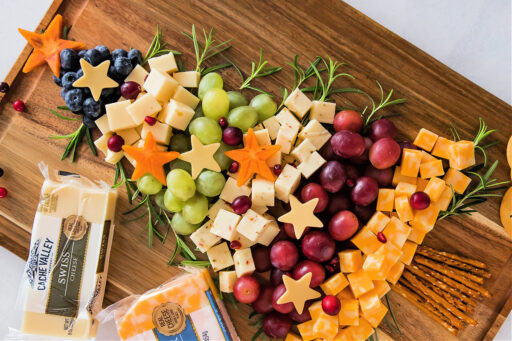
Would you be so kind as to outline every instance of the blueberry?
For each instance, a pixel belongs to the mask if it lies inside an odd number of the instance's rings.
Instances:
[[[133,67],[134,67],[137,65],[142,63],[142,56],[140,51],[136,49],[131,49],[128,53],[128,58],[129,58],[131,62]]]
[[[123,77],[117,73],[115,68],[113,64],[113,63],[109,66],[108,77],[112,78],[114,80],[119,83],[122,83],[124,78],[125,77]]]
[[[66,93],[70,90],[63,87],[60,92],[62,98],[65,99],[65,97]]]
[[[81,69],[80,69],[77,71],[76,72],[77,79],[81,78],[84,74],[83,70]]]
[[[121,49],[117,49],[112,52],[111,57],[112,61],[116,60],[119,57],[127,57],[127,52],[125,50]]]
[[[102,45],[98,45],[94,48],[100,53],[102,61],[109,60],[110,58],[110,52],[108,48],[106,46]]]
[[[101,97],[104,98],[106,98],[113,95],[115,92],[116,88],[104,88],[101,93]]]
[[[89,88],[82,88],[84,98],[91,97],[92,97],[92,94]]]
[[[133,68],[130,59],[126,57],[118,57],[114,62],[114,66],[116,73],[122,76],[123,78],[129,75]]]
[[[87,51],[88,50],[82,50],[78,52],[78,57],[80,58],[84,58]]]
[[[61,79],[57,77],[54,74],[53,76],[53,80],[54,82],[57,86],[62,87],[62,83]]]
[[[89,117],[91,116],[84,115],[82,118],[83,124],[88,128],[92,129],[96,127],[95,121],[94,118]]]
[[[61,66],[63,69],[75,71],[79,68],[79,58],[77,53],[71,49],[65,49],[60,52],[60,60]]]
[[[67,72],[62,76],[61,80],[62,86],[67,89],[71,89],[72,88],[72,84],[78,79],[77,74],[74,72]]]
[[[101,104],[100,102],[96,102],[92,97],[87,97],[83,102],[83,109],[84,115],[90,116],[90,117],[95,119],[99,117],[101,114]]]
[[[91,49],[87,51],[84,58],[87,62],[94,66],[96,66],[101,63],[102,59],[102,57],[99,51],[95,49]]]
[[[83,93],[81,89],[76,88],[70,90],[66,92],[65,96],[65,100],[66,104],[70,110],[74,112],[78,112],[82,110],[83,102]]]

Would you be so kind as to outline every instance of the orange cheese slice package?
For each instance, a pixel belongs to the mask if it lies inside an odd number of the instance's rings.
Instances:
[[[225,307],[219,297],[215,286],[207,269],[185,268],[186,272],[155,288],[140,295],[132,295],[108,307],[99,313],[97,318],[102,324],[114,318],[120,340],[188,340],[192,341],[209,340],[223,340],[230,341],[239,339]]]

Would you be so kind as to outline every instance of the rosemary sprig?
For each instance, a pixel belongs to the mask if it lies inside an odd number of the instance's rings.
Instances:
[[[298,64],[298,55],[295,55],[293,61],[285,63],[293,68],[294,72],[294,81],[293,90],[301,86],[304,81],[316,74],[312,66],[317,67],[320,62],[322,61],[322,57],[317,57],[310,65],[306,71]],[[318,71],[321,72],[326,70],[323,68]]]
[[[274,67],[266,66],[268,63],[268,61],[263,59],[263,49],[260,48],[259,60],[257,65],[255,61],[251,61],[251,73],[246,79],[240,69],[233,63],[232,64],[238,72],[242,79],[242,83],[239,89],[249,89],[266,94],[273,97],[273,95],[259,88],[252,86],[251,82],[257,78],[265,77],[271,75],[280,71],[283,67]]]
[[[387,295],[385,295],[386,305],[387,303],[388,310],[391,316],[395,326],[398,331],[401,336],[402,334],[402,333],[400,329],[398,324],[397,323],[395,316],[392,309]]]
[[[374,116],[378,111],[384,108],[392,105],[404,103],[407,100],[404,98],[402,98],[391,100],[392,95],[394,90],[392,88],[384,99],[384,91],[380,83],[381,82],[376,81],[381,93],[380,100],[379,104],[377,106],[374,100],[371,96],[365,93],[364,94],[370,99],[372,106],[371,112],[369,114],[365,114],[368,108],[366,106],[361,114],[364,122],[364,126],[367,127],[371,123],[376,120],[384,116],[374,117]]]
[[[180,262],[180,265],[183,266],[203,267],[207,267],[211,266],[211,263],[209,261],[201,260],[195,260],[197,261],[191,260],[185,260]]]
[[[114,184],[111,188],[116,188],[121,186],[124,184],[126,189],[128,200],[131,205],[133,200],[134,194],[133,196],[132,191],[135,191],[138,195],[137,191],[137,187],[131,180],[127,178],[123,165],[121,161],[119,161],[116,165],[116,169],[115,173]]]
[[[88,144],[90,148],[94,155],[97,155],[97,153],[93,143],[89,128],[82,123],[76,131],[70,134],[66,135],[50,135],[49,138],[52,139],[70,139],[63,154],[61,160],[63,160],[70,156],[71,162],[75,161],[76,154],[76,150],[79,145],[82,141],[84,136],[87,135]]]
[[[320,58],[324,65],[327,73],[327,79],[325,80],[321,77],[321,72],[313,62],[309,64],[316,76],[317,80],[317,84],[314,88],[314,98],[320,101],[328,101],[330,95],[337,92],[332,87],[335,80],[340,77],[348,77],[354,79],[354,78],[351,74],[338,72],[338,69],[346,63],[341,63],[333,60],[329,55],[328,57],[328,63],[323,57],[319,57],[316,59]]]
[[[175,244],[173,253],[169,261],[168,260],[168,265],[173,265],[175,259],[178,254],[180,254],[189,261],[196,261],[197,259],[194,253],[193,252],[184,241],[184,240],[180,238],[178,234],[172,229],[171,225],[171,221],[169,217],[165,211],[164,210],[163,214],[167,222],[167,223],[171,228],[174,234],[175,238]]]
[[[80,118],[75,118],[64,116],[56,112],[55,110],[51,109],[50,108],[50,112],[55,116],[61,119],[71,121],[76,121]]]
[[[484,167],[487,166],[487,158],[486,149],[499,143],[497,140],[490,143],[486,145],[480,145],[483,139],[484,139],[494,132],[496,131],[496,129],[488,130],[488,128],[486,124],[480,116],[479,119],[479,129],[477,133],[473,142],[474,146],[475,149],[480,151],[483,155],[484,159]]]
[[[149,59],[163,54],[172,53],[175,55],[180,55],[181,53],[177,51],[166,49],[167,43],[162,41],[162,33],[157,24],[156,33],[142,61],[142,65],[146,64]]]

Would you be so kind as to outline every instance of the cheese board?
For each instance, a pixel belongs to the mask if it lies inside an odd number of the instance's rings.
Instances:
[[[72,27],[69,36],[90,46],[100,43],[117,48],[146,50],[158,23],[168,44],[190,58],[194,55],[191,43],[181,32],[188,32],[192,23],[199,27],[215,27],[216,35],[226,39],[233,38],[233,46],[228,55],[240,65],[248,66],[262,45],[265,50],[265,57],[274,65],[283,65],[298,52],[310,61],[317,55],[330,55],[347,63],[347,71],[354,76],[351,87],[363,88],[377,98],[376,78],[386,89],[393,88],[397,96],[407,98],[407,104],[394,108],[402,115],[393,119],[402,139],[413,140],[420,127],[448,137],[451,122],[457,127],[462,138],[471,139],[478,125],[478,118],[482,117],[489,127],[498,129],[495,136],[501,143],[489,151],[489,159],[500,161],[494,176],[500,180],[507,180],[509,171],[505,157],[505,147],[512,128],[502,124],[510,119],[511,107],[340,1],[294,3],[290,2],[225,2],[206,5],[202,2],[123,1],[113,4],[107,1],[77,1],[53,5]],[[79,156],[75,163],[59,160],[64,142],[46,138],[52,134],[68,134],[70,124],[57,119],[47,111],[62,104],[48,68],[40,68],[29,74],[18,73],[23,63],[17,64],[11,73],[17,79],[0,105],[0,162],[6,173],[0,180],[10,188],[8,200],[0,201],[2,245],[23,257],[27,258],[33,214],[37,206],[42,179],[36,165],[41,159],[52,167],[113,183],[115,168],[87,151],[88,145],[79,146]],[[499,224],[499,200],[490,200],[477,207],[478,212],[470,216],[452,217],[442,220],[424,240],[425,245],[477,259],[487,264],[491,278],[485,282],[492,297],[478,302],[473,316],[479,325],[463,329],[457,337],[466,340],[492,339],[510,310],[512,275],[508,270],[512,262],[512,241]],[[172,253],[171,243],[154,243],[151,249],[147,249],[147,236],[141,222],[127,222],[119,213],[131,209],[124,194],[118,204],[117,228],[114,236],[105,304],[113,303],[130,294],[141,293],[165,281],[180,270],[166,265]],[[448,340],[456,338],[399,295],[392,292],[389,299],[401,331],[397,333],[384,324],[379,326],[383,338],[404,339]],[[257,328],[249,325],[249,305],[227,305],[242,340],[250,339]],[[290,68],[256,83],[279,97],[281,84],[290,84],[294,76]],[[366,97],[347,94],[335,97],[339,106],[363,108],[368,105]],[[234,69],[226,69],[221,72],[227,86],[239,84],[240,78]],[[23,113],[14,112],[11,102],[22,98],[27,107]],[[93,132],[94,138],[100,137],[98,132]]]

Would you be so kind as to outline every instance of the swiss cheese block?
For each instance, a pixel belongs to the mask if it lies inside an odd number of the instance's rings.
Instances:
[[[413,144],[429,152],[431,151],[437,141],[438,135],[426,129],[422,128],[421,128],[413,142]]]
[[[357,326],[359,323],[359,301],[355,299],[346,299],[341,301],[341,306],[340,311],[338,315],[338,321],[340,326]]]
[[[256,241],[260,244],[267,246],[270,245],[270,244],[279,233],[280,229],[276,221],[270,218],[274,218],[270,216],[269,216],[265,214],[261,214],[270,222],[266,224],[258,237]]]
[[[417,177],[415,177],[405,176],[401,174],[401,168],[400,166],[396,166],[394,172],[393,178],[392,181],[392,185],[395,186],[399,184],[397,183],[404,182],[409,183],[415,185],[417,184]]]
[[[237,277],[236,271],[220,271],[219,274],[219,290],[222,292],[229,293],[233,292],[233,287]]]
[[[410,222],[411,226],[412,226],[425,232],[431,231],[434,226],[436,221],[439,214],[439,209],[436,205],[430,204],[426,209],[420,210],[416,210],[415,213],[414,219]]]
[[[310,142],[310,140],[306,138],[297,146],[292,150],[291,154],[293,157],[301,162],[305,161],[316,149],[314,145]]]
[[[312,105],[312,101],[297,87],[293,92],[291,92],[284,103],[286,107],[290,110],[301,120],[304,116],[310,109]]]
[[[297,134],[301,126],[300,122],[296,119],[294,115],[286,108],[284,108],[276,115],[275,116],[276,118],[280,124],[282,128],[293,131]]]
[[[217,214],[210,230],[210,234],[211,233],[231,242],[236,232],[236,228],[241,218],[240,216],[232,212],[222,209],[220,209]]]
[[[374,287],[373,283],[369,276],[368,276],[367,272],[361,269],[353,273],[348,274],[347,277],[354,297],[358,298],[367,292],[371,291]]]
[[[366,225],[369,230],[375,234],[382,231],[386,225],[387,225],[390,220],[390,218],[386,215],[381,212],[376,212],[370,219],[367,223],[367,225]]]
[[[429,181],[424,191],[425,193],[429,195],[430,199],[432,202],[436,202],[441,196],[444,190],[446,185],[445,181],[436,177],[432,177]]]
[[[399,248],[402,248],[409,235],[411,227],[409,226],[393,216],[390,221],[383,230],[383,234],[384,234],[388,242],[390,242]]]
[[[186,88],[197,88],[199,84],[200,76],[200,72],[194,71],[185,71],[183,72],[176,72],[173,74],[173,78],[182,86]]]
[[[333,124],[336,108],[336,102],[328,102],[313,100],[310,111],[310,118],[322,123]]]
[[[239,277],[252,274],[255,270],[255,266],[250,248],[244,248],[246,249],[241,249],[234,251],[233,258],[235,266],[235,270],[238,278]]]
[[[124,81],[125,83],[131,81],[138,83],[141,87],[143,85],[145,80],[148,75],[148,72],[139,64],[137,64],[130,73],[125,79]]]
[[[365,254],[369,254],[375,252],[382,244],[377,238],[375,234],[365,227],[359,231],[353,238],[352,236],[351,242],[355,245]]]
[[[94,141],[94,144],[96,148],[103,152],[104,155],[106,156],[108,149],[107,142],[111,135],[109,134],[105,135],[103,135]]]
[[[263,178],[258,176],[252,180],[252,204],[258,206],[274,206],[274,199],[275,195],[274,186],[274,182]]]
[[[360,250],[352,250],[348,249],[350,250],[345,250],[338,253],[340,264],[340,268],[341,272],[345,273],[349,273],[357,271],[362,268],[363,261],[362,259],[362,255]]]
[[[173,99],[188,106],[193,109],[195,109],[199,103],[200,99],[182,86],[180,85],[176,89],[172,98]]]
[[[224,242],[212,247],[206,251],[209,260],[212,265],[213,271],[218,271],[234,265],[233,259],[230,251],[228,246],[226,242]]]
[[[253,132],[259,145],[262,146],[266,146],[271,145],[271,140],[267,129],[261,129]],[[247,133],[243,135],[243,143],[245,144]]]
[[[450,145],[448,149],[449,149],[450,158],[449,159],[450,163],[450,167],[455,169],[460,170],[467,168],[475,164],[475,160],[474,145],[472,141],[459,141]]]
[[[146,91],[148,93],[154,96],[158,101],[162,102],[166,102],[170,100],[179,85],[177,81],[168,74],[157,69],[153,69],[149,74],[144,83],[143,87]]]
[[[296,138],[298,130],[296,131],[292,129],[282,125],[281,126],[278,131],[276,138],[275,144],[281,146],[281,150],[280,150],[282,153],[289,154],[292,148]]]
[[[108,119],[108,115],[102,115],[101,117],[95,120],[95,123],[98,128],[103,135],[104,135],[112,131],[110,128]]]
[[[172,131],[171,127],[164,123],[157,121],[154,125],[150,125],[146,122],[143,123],[143,127],[141,133],[142,139],[146,139],[147,133],[151,132],[153,136],[157,143],[165,145],[168,145],[170,141],[172,135]]]
[[[368,321],[373,328],[377,328],[387,313],[388,311],[387,307],[381,302],[382,303],[375,308],[371,310],[362,312],[363,317]]]
[[[309,155],[306,159],[297,166],[297,168],[302,174],[305,178],[308,178],[312,176],[320,167],[326,163],[326,160],[317,152],[315,151]]]
[[[245,214],[239,223],[237,227],[237,231],[244,236],[249,239],[256,242],[258,241],[258,238],[264,230],[265,226],[270,222],[268,220],[259,214],[250,209],[245,213]]]
[[[404,263],[400,262],[396,262],[391,268],[386,277],[386,280],[392,284],[396,284],[400,278],[404,270]]]
[[[128,129],[120,130],[116,131],[116,134],[122,137],[124,141],[124,144],[131,145],[138,141],[140,138],[140,136],[136,129],[132,128]]]
[[[401,174],[405,176],[417,178],[418,174],[422,157],[421,151],[412,149],[404,148],[402,152],[401,170]]]
[[[402,195],[402,196],[395,197],[395,209],[401,221],[406,222],[410,221],[414,218],[414,214],[412,209],[410,205],[408,197],[406,195]]]
[[[321,288],[326,295],[336,295],[341,292],[344,288],[348,286],[349,283],[346,278],[344,274],[340,272],[330,277],[330,278],[320,285]]]
[[[170,52],[170,53],[156,57],[151,58],[147,61],[151,69],[152,70],[156,69],[162,71],[166,73],[170,73],[178,71],[178,68],[176,63],[175,58],[172,52]]]
[[[392,189],[380,188],[382,189],[379,189],[376,207],[377,212],[378,211],[382,211],[389,212],[393,211],[394,203],[394,190]]]
[[[406,196],[410,198],[413,193],[416,192],[416,186],[417,185],[406,182],[399,182],[396,186],[394,195],[395,197]]]
[[[288,164],[286,164],[282,170],[281,174],[278,177],[275,182],[275,190],[276,198],[288,204],[290,194],[294,193],[300,183],[301,175],[300,171],[294,167]]]
[[[210,248],[219,242],[222,238],[217,235],[210,232],[213,225],[213,220],[209,220],[205,223],[198,229],[190,235],[190,238],[194,243],[199,250],[204,253]]]
[[[432,204],[436,205],[441,211],[446,211],[451,203],[452,202],[453,192],[452,188],[448,186],[445,186],[445,188],[440,196],[437,201]]]
[[[235,232],[232,242],[237,241],[241,244],[239,249],[251,248],[250,247],[256,244],[256,242],[254,242],[245,237],[237,232]]]
[[[316,150],[320,150],[323,145],[330,139],[331,135],[328,130],[324,128],[322,124],[316,120],[312,119],[308,123],[302,130],[299,134],[299,140],[309,139],[311,143],[315,146]]]
[[[434,156],[446,159],[450,159],[450,154],[449,147],[455,142],[442,137],[438,137],[431,154]]]
[[[165,117],[164,122],[174,128],[180,130],[185,130],[192,119],[195,113],[195,111],[190,107],[184,104],[173,99],[172,98],[166,108],[166,112],[162,113]]]
[[[136,99],[133,103],[132,103],[126,107],[126,110],[129,114],[137,126],[143,123],[146,116],[153,116],[159,112],[163,108],[153,95],[147,93]]]
[[[220,195],[220,198],[229,203],[232,203],[234,199],[240,196],[251,196],[251,187],[246,185],[238,186],[236,179],[232,178],[233,177],[229,177],[226,181],[225,185]]]
[[[265,129],[267,129],[271,140],[275,140],[277,136],[279,128],[280,128],[280,124],[276,117],[272,116],[270,117],[264,121],[262,123]]]
[[[443,179],[445,182],[447,186],[451,186],[455,192],[462,195],[470,183],[472,179],[468,177],[458,170],[453,168],[449,168],[445,175]]]
[[[400,257],[400,261],[406,265],[410,265],[415,254],[417,248],[417,244],[410,241],[406,241],[402,248],[402,256]]]
[[[442,160],[438,160],[422,163],[420,166],[420,175],[422,179],[426,179],[438,176],[440,176],[444,175],[444,170]]]
[[[108,119],[108,125],[111,131],[116,131],[135,127],[137,124],[127,111],[127,107],[131,105],[131,100],[127,100],[108,104],[105,107],[106,111],[106,115]]]

